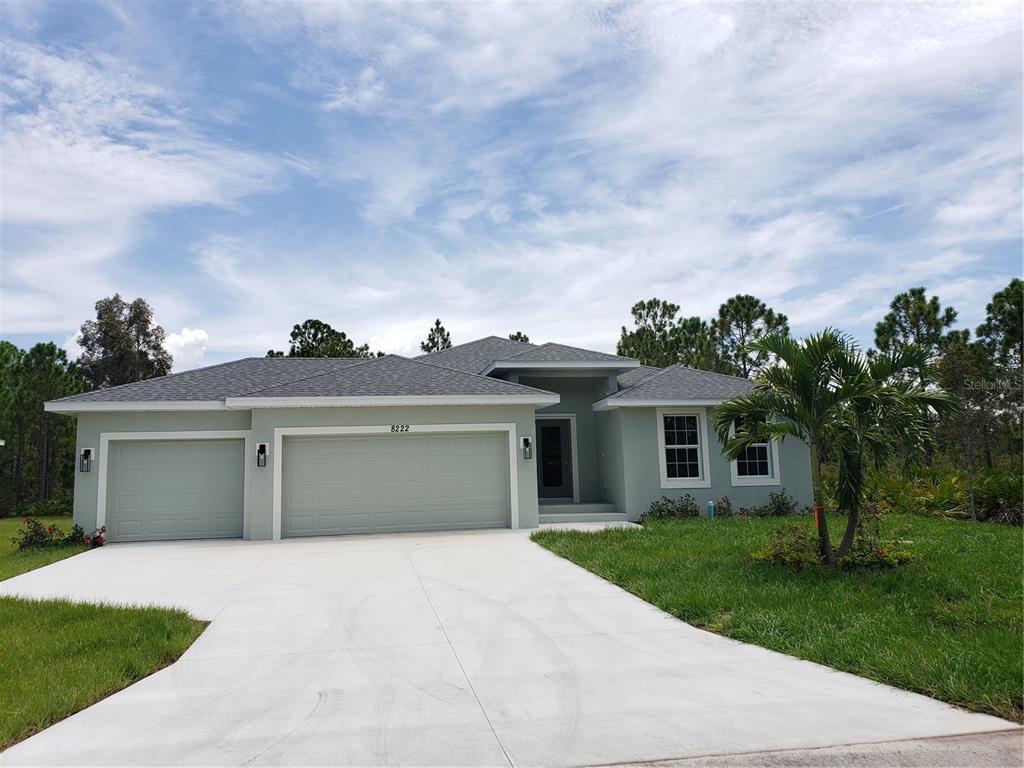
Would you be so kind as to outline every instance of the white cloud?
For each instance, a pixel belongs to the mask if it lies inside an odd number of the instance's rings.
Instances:
[[[100,296],[135,290],[112,265],[138,240],[142,221],[147,214],[180,206],[235,206],[243,196],[269,187],[277,172],[275,164],[260,155],[210,141],[187,125],[187,110],[176,106],[174,96],[138,75],[128,62],[78,49],[64,49],[4,40],[4,67],[3,202],[0,212],[4,228],[4,328],[13,333],[67,328],[69,317],[81,317]]]
[[[185,327],[179,332],[167,334],[165,340],[165,347],[172,356],[173,360],[173,368],[175,372],[187,370],[198,367],[202,364],[209,342],[209,337],[206,331],[200,328],[192,329]]]
[[[199,323],[219,350],[255,353],[284,346],[291,324],[315,316],[385,351],[412,352],[437,315],[458,340],[521,329],[535,338],[609,349],[635,300],[657,295],[681,303],[685,314],[711,315],[730,294],[752,292],[787,314],[798,332],[834,323],[870,340],[872,321],[896,292],[921,283],[944,287],[964,317],[1011,275],[1006,255],[1021,239],[1020,110],[1021,38],[1018,3],[725,3],[427,3],[405,4],[251,2],[196,14],[204,29],[282,72],[281,83],[239,84],[232,103],[261,136],[259,99],[273,100],[274,157],[227,142],[214,142],[191,126],[192,111],[122,61],[59,48],[17,48],[7,98],[19,110],[5,144],[5,201],[19,195],[6,215],[24,231],[6,231],[4,322],[21,330],[38,329],[132,279],[155,287],[154,307],[174,327]],[[234,213],[245,196],[273,185],[278,171],[314,179],[317,198],[283,197],[255,218],[226,215],[176,247],[190,258],[164,286],[128,260],[149,214],[195,204]],[[217,297],[207,310],[193,297],[197,286]],[[292,136],[278,126],[289,121],[303,127]]]

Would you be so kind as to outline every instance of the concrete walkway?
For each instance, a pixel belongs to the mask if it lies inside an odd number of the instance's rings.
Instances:
[[[0,583],[0,593],[109,602],[175,604],[213,623],[179,662],[8,750],[0,763],[8,765],[487,765],[560,766],[651,761],[900,740],[1004,730],[1014,725],[695,629],[529,542],[526,532],[494,531],[310,539],[279,542],[194,542],[112,545]]]

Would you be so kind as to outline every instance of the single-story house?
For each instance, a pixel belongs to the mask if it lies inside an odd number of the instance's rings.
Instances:
[[[77,460],[73,518],[87,530],[106,525],[110,541],[235,537],[266,539],[300,536],[471,528],[532,528],[545,521],[638,519],[654,499],[691,494],[702,506],[727,494],[736,508],[764,503],[769,492],[783,488],[802,505],[811,501],[808,446],[795,440],[754,446],[738,461],[727,460],[709,422],[709,408],[750,388],[750,381],[676,365],[661,369],[641,365],[637,360],[553,343],[538,345],[490,337],[411,359],[393,355],[368,359],[250,358],[48,401],[46,411],[77,416]]]

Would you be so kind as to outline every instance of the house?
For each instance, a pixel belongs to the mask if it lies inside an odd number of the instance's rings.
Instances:
[[[232,537],[259,539],[332,534],[503,527],[532,528],[545,521],[637,519],[655,498],[691,494],[701,505],[728,494],[735,507],[764,503],[769,491],[783,488],[802,505],[811,502],[809,448],[795,440],[752,447],[738,462],[725,458],[707,417],[710,407],[751,388],[748,380],[677,366],[650,369],[633,359],[552,343],[538,345],[490,337],[412,359],[392,355],[367,359],[250,358],[50,401],[45,410],[77,417],[77,466],[74,499],[74,520],[87,530],[106,525],[110,541]]]

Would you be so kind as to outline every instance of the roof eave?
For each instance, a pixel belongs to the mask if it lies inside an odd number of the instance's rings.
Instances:
[[[627,407],[709,407],[718,406],[729,398],[622,398],[608,397],[593,404],[593,411],[604,411]]]
[[[137,412],[170,411],[219,411],[230,410],[223,400],[202,401],[198,400],[174,401],[167,400],[141,401],[57,401],[44,402],[44,410],[51,413],[70,414],[97,412]]]

